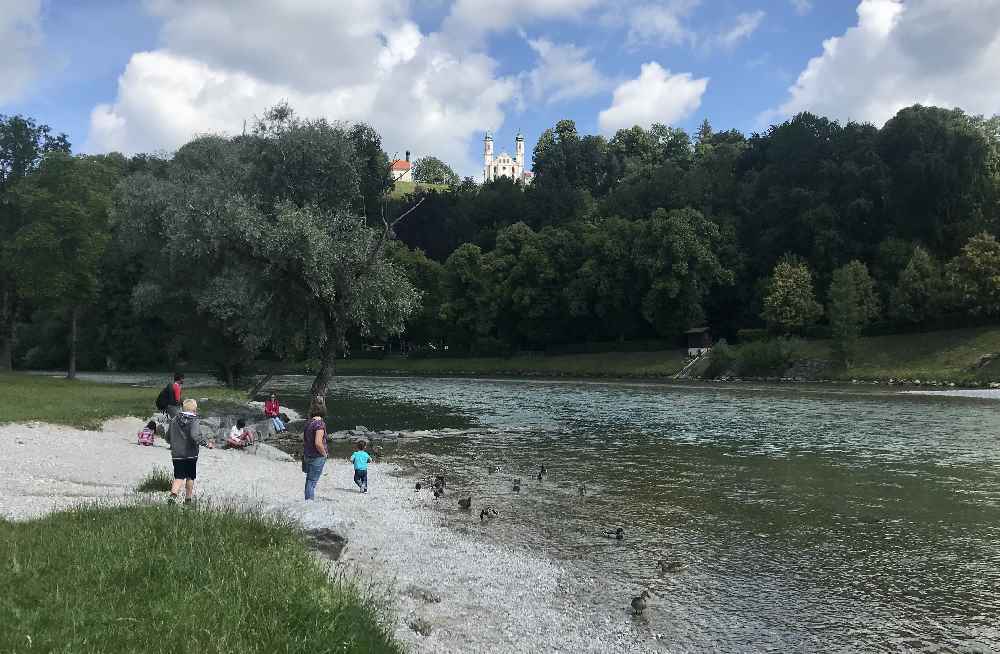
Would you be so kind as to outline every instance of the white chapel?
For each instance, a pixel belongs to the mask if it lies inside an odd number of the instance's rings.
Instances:
[[[525,140],[523,135],[519,133],[515,139],[515,156],[513,157],[505,151],[498,156],[494,158],[494,143],[492,135],[487,131],[484,138],[484,182],[490,182],[499,178],[504,177],[527,184],[532,181],[533,172],[524,170],[524,162]]]

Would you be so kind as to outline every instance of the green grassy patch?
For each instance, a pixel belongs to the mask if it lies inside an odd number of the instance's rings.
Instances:
[[[171,490],[173,479],[171,472],[165,469],[157,467],[147,474],[139,483],[136,488],[136,491],[141,493],[154,492],[165,492]]]
[[[415,193],[427,190],[435,190],[440,192],[444,192],[450,189],[450,186],[446,184],[438,184],[396,181],[390,197],[396,199],[401,198]]]
[[[481,377],[485,376],[534,377],[651,378],[672,376],[682,368],[686,357],[685,349],[651,352],[618,352],[544,356],[516,356],[508,358],[412,358],[390,357],[383,359],[349,359],[338,363],[338,372],[349,374],[401,374]]]
[[[125,416],[148,416],[155,412],[155,400],[160,388],[141,388],[17,373],[0,374],[0,424],[34,420],[89,429],[99,429],[103,422],[109,418]],[[207,388],[185,389],[185,396],[208,398],[212,401],[233,401],[243,397],[239,392],[223,388]]]
[[[860,339],[857,356],[849,369],[832,369],[831,375],[838,378],[881,379],[911,379],[950,381],[969,383],[1000,379],[1000,370],[995,366],[987,366],[980,369],[974,368],[982,355],[1000,352],[1000,327],[985,327],[910,334],[869,337]],[[833,360],[830,341],[804,341],[799,354],[803,357],[820,360]]]
[[[56,513],[32,522],[0,522],[0,608],[0,651],[9,652],[270,652],[402,652],[388,634],[382,606],[350,579],[329,580],[324,566],[307,551],[301,532],[293,525],[262,514],[220,509],[199,510],[172,506],[139,506],[111,508],[89,507]]]

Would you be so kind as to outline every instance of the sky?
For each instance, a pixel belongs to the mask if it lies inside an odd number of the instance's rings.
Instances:
[[[580,132],[612,136],[618,128],[661,123],[693,131],[707,117],[715,129],[736,128],[748,134],[807,110],[844,122],[854,120],[882,125],[900,108],[915,103],[960,107],[973,114],[1000,114],[1000,0],[238,0],[0,0],[0,114],[24,114],[68,134],[76,152],[170,152],[200,133],[236,134],[269,106],[287,100],[301,116],[373,124],[390,156],[439,156],[463,175],[482,177],[482,133],[493,131],[497,152],[512,151],[515,133],[525,134],[529,153],[540,133],[562,119],[574,119]]]

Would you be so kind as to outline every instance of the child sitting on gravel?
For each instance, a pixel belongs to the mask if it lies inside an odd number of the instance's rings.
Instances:
[[[156,421],[150,420],[143,429],[139,431],[137,436],[139,445],[144,446],[152,446],[155,440],[156,426]]]
[[[239,419],[234,427],[232,427],[226,441],[227,448],[233,448],[242,449],[252,444],[254,440],[253,431],[246,427],[246,421],[243,419]]]
[[[369,454],[365,451],[366,443],[363,439],[356,442],[356,451],[351,455],[350,460],[354,465],[354,483],[358,486],[362,493],[367,493],[368,489],[367,472],[368,465],[370,458]]]

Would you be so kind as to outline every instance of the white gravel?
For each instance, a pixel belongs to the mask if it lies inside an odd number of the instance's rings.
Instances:
[[[196,492],[204,499],[248,502],[293,516],[308,528],[329,527],[349,540],[338,567],[349,566],[377,588],[390,589],[396,636],[413,652],[494,652],[637,653],[667,651],[664,642],[650,632],[644,621],[628,615],[627,604],[635,588],[617,586],[611,580],[583,578],[565,564],[489,540],[489,526],[480,526],[477,516],[453,518],[430,509],[427,504],[434,501],[427,492],[414,493],[413,481],[396,476],[387,464],[372,465],[369,472],[370,493],[362,496],[353,484],[350,463],[330,460],[317,489],[317,502],[301,501],[303,477],[298,465],[238,451],[202,449]],[[138,418],[109,420],[101,433],[36,423],[0,426],[0,478],[6,480],[0,498],[0,516],[16,520],[33,518],[54,510],[97,499],[128,500],[136,483],[155,466],[170,468],[169,452],[159,439],[154,447],[137,447],[134,434],[143,424]],[[621,596],[621,612],[609,614],[596,599]],[[431,635],[421,636],[407,625],[418,617],[431,623]],[[414,586],[441,597],[440,603],[421,599]]]

